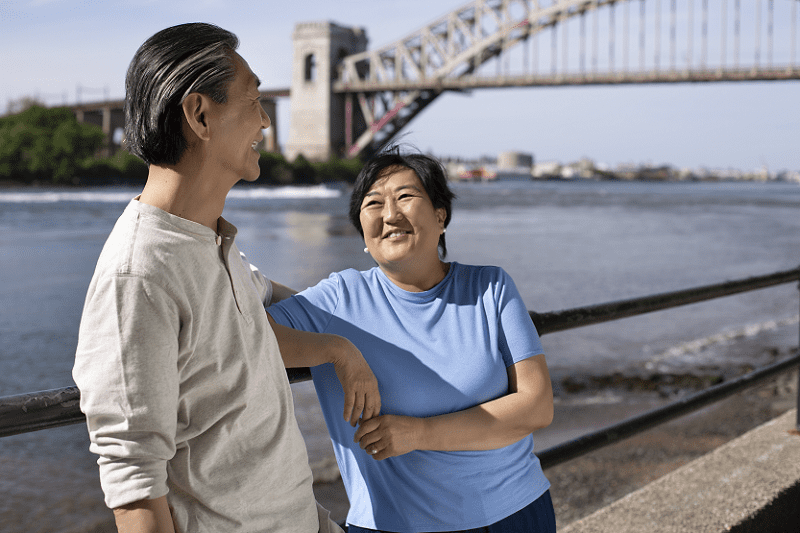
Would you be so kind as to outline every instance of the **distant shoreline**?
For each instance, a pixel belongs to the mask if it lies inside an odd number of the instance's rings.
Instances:
[[[593,182],[654,183],[795,183],[800,185],[800,181],[784,179],[761,179],[719,178],[715,177],[686,179],[674,178],[659,178],[645,177],[629,178],[616,176],[578,177],[566,178],[558,176],[547,176],[527,179],[508,180],[500,179],[481,180],[453,179],[452,183],[502,183],[506,181],[556,182]],[[15,189],[72,190],[87,188],[122,187],[144,187],[144,182],[138,182],[113,181],[106,183],[63,183],[53,184],[46,182],[34,182],[28,183],[10,180],[0,180],[0,190]],[[262,186],[280,187],[285,186],[316,186],[320,184],[298,183],[288,183],[281,185],[273,183],[262,183],[256,182],[236,185],[245,187]]]

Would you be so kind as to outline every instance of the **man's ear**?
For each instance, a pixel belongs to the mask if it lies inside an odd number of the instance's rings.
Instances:
[[[189,127],[200,140],[208,140],[210,137],[210,130],[208,118],[209,104],[209,98],[205,95],[197,93],[190,93],[184,100],[182,104],[183,113]]]

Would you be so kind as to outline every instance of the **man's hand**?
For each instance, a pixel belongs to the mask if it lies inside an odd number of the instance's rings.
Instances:
[[[377,380],[360,351],[347,339],[338,335],[323,333],[314,333],[297,330],[277,324],[267,311],[268,318],[277,339],[285,368],[311,367],[327,363],[334,363],[335,370],[340,381],[344,392],[344,418],[354,427],[359,419],[367,420],[380,414],[381,405],[380,396]]]
[[[381,460],[391,457],[406,454],[419,448],[418,443],[424,430],[424,420],[419,418],[393,415],[383,415],[364,421],[354,435],[354,441],[359,442],[360,446],[364,450],[376,460]]]
[[[344,407],[343,416],[354,428],[359,420],[366,421],[380,414],[381,404],[378,382],[372,371],[359,350],[348,340],[340,336],[341,342],[340,354],[332,360],[337,376],[341,383],[344,394]]]

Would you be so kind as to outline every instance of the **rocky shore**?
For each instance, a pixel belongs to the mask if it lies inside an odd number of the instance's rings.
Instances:
[[[794,370],[701,410],[587,455],[545,470],[546,475],[552,484],[551,493],[559,526],[564,526],[593,512],[796,406],[798,377]],[[609,419],[621,420],[644,410],[662,405],[675,397],[674,382],[665,387],[647,387],[642,384],[620,384],[618,379],[606,380],[617,387],[602,389],[603,380],[585,379],[580,391],[563,394],[557,399],[554,425],[535,435],[538,450],[605,425]],[[318,501],[332,512],[332,517],[339,522],[346,518],[348,502],[340,479],[333,482],[315,484],[315,491]],[[707,385],[703,379],[686,380],[681,383],[684,393],[690,393],[694,386]]]

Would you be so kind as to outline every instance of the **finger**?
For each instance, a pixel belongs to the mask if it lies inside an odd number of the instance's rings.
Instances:
[[[365,404],[364,414],[362,418],[366,420],[370,419],[379,415],[380,413],[380,396],[377,394],[367,395],[367,400]]]
[[[359,427],[356,431],[354,437],[354,442],[358,442],[367,434],[377,429],[378,425],[374,419],[370,420],[366,420],[362,419]]]
[[[381,461],[388,458],[395,456],[390,447],[381,445],[383,443],[378,443],[365,450],[368,455],[377,461]]]
[[[381,455],[382,450],[377,444],[373,444],[364,449],[366,452],[375,459],[378,460],[379,456]]]
[[[377,431],[373,431],[366,434],[359,440],[359,444],[362,449],[367,450],[371,446],[376,446],[380,447],[379,444],[381,438]]]
[[[365,400],[363,394],[358,394],[355,396],[355,400],[350,419],[350,424],[354,427],[358,421],[361,416],[364,409]]]
[[[347,421],[351,421],[353,412],[353,408],[355,403],[355,393],[344,392],[344,401],[343,418]]]
[[[362,423],[367,420],[370,420],[374,415],[373,409],[369,402],[367,401],[365,405],[363,413],[362,412],[361,423]]]

